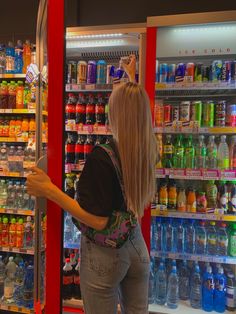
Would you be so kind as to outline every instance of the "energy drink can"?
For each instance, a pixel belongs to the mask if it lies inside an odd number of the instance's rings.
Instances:
[[[210,67],[208,66],[203,66],[202,75],[202,81],[204,82],[208,82],[210,79]]]
[[[179,116],[179,120],[183,122],[189,122],[190,120],[190,101],[183,101],[183,103],[182,101],[180,105]]]
[[[212,63],[212,81],[220,81],[222,76],[222,68],[223,64],[222,60],[214,60]]]
[[[215,125],[218,126],[225,126],[226,124],[226,101],[219,101],[215,106]]]
[[[231,80],[231,61],[225,61],[223,62],[222,71],[221,80],[225,82],[230,82]]]
[[[109,64],[107,65],[106,74],[106,84],[112,84],[113,82],[113,80],[115,69],[114,65]]]
[[[195,121],[193,122],[197,121],[200,128],[201,124],[202,116],[202,101],[193,101],[191,104],[190,117],[190,121]]]
[[[173,105],[172,108],[172,122],[177,121],[179,121],[179,105]]]
[[[85,61],[79,61],[77,65],[77,84],[86,83],[87,77],[87,62]]]
[[[67,83],[70,84],[76,84],[77,82],[77,63],[75,61],[71,61],[68,63],[67,72]]]
[[[159,82],[162,83],[167,83],[168,81],[168,64],[166,63],[162,63],[160,64],[159,73]]]
[[[176,82],[183,82],[185,74],[186,66],[184,63],[179,63],[177,66],[176,72],[176,76],[175,78]]]
[[[175,82],[176,65],[177,64],[169,64],[168,69],[168,82],[171,83]]]
[[[103,60],[99,60],[97,63],[97,75],[96,80],[97,84],[106,84],[106,75],[107,75],[106,71],[107,63]]]
[[[96,78],[97,74],[96,76],[97,68],[96,61],[90,60],[89,62],[88,60],[87,76],[87,84],[96,84]]]
[[[213,127],[214,125],[214,106],[215,108],[214,102],[210,100],[211,101],[207,101],[203,106],[203,126],[206,127]]]
[[[164,123],[168,123],[171,122],[171,105],[165,104],[164,107]]]
[[[193,82],[194,80],[194,71],[195,67],[194,63],[187,63],[186,70],[186,75],[188,78],[188,82]]]
[[[202,82],[203,78],[203,64],[201,63],[197,63],[195,67],[194,80],[198,82]]]
[[[236,60],[235,60],[231,62],[231,81],[236,81]]]
[[[236,104],[231,104],[227,106],[227,125],[233,127],[235,127],[236,125]]]

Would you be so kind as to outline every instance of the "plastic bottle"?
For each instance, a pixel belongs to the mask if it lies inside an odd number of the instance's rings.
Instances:
[[[231,272],[230,271],[227,275],[226,295],[226,309],[229,311],[235,312],[236,308],[236,280],[234,274]]]
[[[166,135],[166,139],[163,147],[163,151],[162,162],[163,168],[172,168],[173,166],[173,154],[174,148],[172,142],[172,136],[170,135]]]
[[[68,258],[67,257],[65,265],[63,268],[63,282],[62,293],[62,297],[64,300],[69,299],[71,299],[72,295],[73,276],[73,272],[72,267],[70,263],[70,259]]]
[[[218,255],[227,256],[228,250],[228,235],[226,229],[226,223],[222,222],[218,228],[217,229],[217,253]]]
[[[32,309],[34,305],[34,294],[33,296],[34,290],[34,269],[32,265],[28,265],[26,269],[24,281],[23,298],[24,305],[27,309],[28,308]]]
[[[159,268],[156,274],[155,283],[156,290],[155,299],[156,303],[160,305],[164,305],[166,303],[167,285],[167,280],[165,271],[164,266],[165,265],[161,262],[159,266]]]
[[[21,187],[20,182],[16,182],[15,193],[15,208],[20,209],[23,207],[23,196],[22,185]]]
[[[183,260],[183,262],[180,268],[179,269],[178,273],[179,279],[179,298],[182,300],[187,300],[189,299],[190,287],[190,281],[189,283],[190,276],[190,272],[188,268],[186,260]]]
[[[12,42],[8,42],[8,44],[6,48],[6,73],[13,74],[15,69],[14,70],[15,63],[14,65],[15,61],[15,52],[14,47]]]
[[[166,224],[165,231],[165,239],[166,237],[165,244],[165,249],[167,252],[171,252],[175,251],[174,234],[174,230],[173,221],[172,219],[168,219]]]
[[[224,270],[222,266],[218,270],[218,272],[215,277],[214,281],[215,285],[214,298],[214,310],[219,313],[223,313],[225,311],[226,303],[226,278],[224,274]]]
[[[202,282],[201,278],[200,269],[198,265],[195,265],[194,273],[193,274],[191,278],[190,285],[190,304],[192,308],[199,309],[202,307]]]
[[[194,220],[190,220],[188,224],[187,225],[184,230],[185,230],[184,239],[184,250],[186,253],[193,254],[195,251],[196,233],[194,224]]]
[[[229,149],[228,145],[226,141],[226,135],[222,135],[220,139],[220,143],[218,147],[217,159],[218,161],[218,168],[221,170],[229,169]]]
[[[207,203],[208,208],[216,208],[217,206],[217,196],[218,190],[214,180],[209,180],[206,187],[206,191]]]
[[[207,228],[207,254],[212,255],[216,255],[217,253],[217,235],[215,227],[215,222],[213,221],[211,221],[209,226]]]
[[[11,222],[9,229],[9,247],[16,247],[16,220],[17,219],[13,218],[12,217]]]
[[[20,262],[18,268],[17,266],[15,277],[15,281],[14,286],[15,284],[14,291],[14,297],[15,303],[19,306],[24,306],[23,300],[24,284],[25,276],[25,272],[24,263],[22,262]]]
[[[16,109],[23,109],[24,107],[24,88],[23,83],[22,81],[18,81],[17,83],[16,92]]]
[[[16,246],[17,248],[21,248],[23,247],[24,239],[24,231],[23,220],[24,219],[20,218],[17,223],[16,234]]]
[[[229,247],[228,252],[230,256],[235,257],[236,257],[236,223],[232,223],[230,226],[229,231]]]
[[[81,295],[80,282],[80,259],[78,259],[78,262],[75,268],[74,272],[73,283],[74,283],[73,288],[73,295],[75,299],[81,299]]]
[[[172,309],[174,309],[178,307],[179,297],[179,279],[177,273],[176,266],[173,266],[172,269],[171,273],[168,279],[167,296],[167,306]]]
[[[202,213],[206,213],[207,209],[207,199],[205,194],[206,193],[201,191],[198,193],[197,200],[197,212]]]
[[[177,193],[176,184],[174,183],[170,183],[168,193],[168,210],[176,210],[177,202]]]
[[[206,252],[206,247],[207,239],[205,225],[205,221],[200,221],[198,225],[196,225],[195,230],[195,235],[196,239],[195,246],[195,253],[198,254],[204,255]]]
[[[187,203],[185,190],[184,188],[180,188],[177,198],[177,211],[184,212],[186,212],[186,203]]]
[[[213,310],[213,305],[214,287],[214,279],[211,266],[208,266],[205,273],[204,272],[203,278],[202,297],[202,306],[205,311],[209,312]]]
[[[235,171],[236,167],[236,135],[232,136],[231,138],[229,150],[230,168],[230,169],[234,169]]]
[[[27,71],[27,67],[30,65],[31,61],[31,45],[29,40],[26,40],[25,44],[23,46],[23,73],[26,73]]]
[[[5,46],[1,44],[0,47],[0,74],[4,74],[6,69],[6,57]]]
[[[2,245],[3,247],[7,247],[9,244],[9,229],[8,218],[6,217],[3,218],[2,229]]]
[[[219,191],[218,196],[219,208],[221,208],[224,212],[226,214],[228,210],[229,200],[229,196],[227,188],[226,181],[220,181],[219,184]]]
[[[195,168],[198,169],[206,168],[206,151],[205,139],[204,135],[200,135],[198,139],[198,142],[195,148],[195,153],[196,159],[195,164]]]
[[[4,288],[5,272],[5,265],[2,259],[2,256],[0,256],[0,299],[3,297],[4,293]]]
[[[23,70],[23,46],[21,41],[19,40],[18,39],[17,44],[15,48],[15,73],[21,74]]]
[[[184,153],[185,161],[185,168],[194,169],[195,165],[195,148],[193,144],[193,140],[192,135],[189,135],[186,142],[185,147]]]
[[[23,201],[22,208],[28,210],[26,209],[30,209],[30,196],[27,192],[27,188],[24,184],[22,188],[23,192]]]
[[[2,83],[0,85],[0,109],[7,109],[8,107],[8,86],[6,81],[2,81]]]
[[[176,139],[175,146],[174,144],[174,149],[173,164],[174,168],[184,168],[184,152],[183,139],[182,135],[178,135]]]
[[[27,219],[24,230],[24,247],[27,248],[32,248],[33,246],[33,224],[31,220],[31,216],[27,216]]]
[[[64,242],[67,243],[71,243],[72,241],[73,236],[72,232],[73,228],[73,224],[71,218],[71,214],[70,216],[67,212],[67,214],[65,214],[64,223]]]
[[[14,259],[11,255],[11,257],[9,257],[9,260],[6,266],[6,276],[12,280],[15,280],[15,275],[17,266],[14,261]]]
[[[159,192],[159,204],[162,205],[166,206],[167,208],[168,202],[168,196],[167,185],[165,182],[161,184]]]
[[[231,214],[236,214],[236,186],[233,181],[231,184],[230,197],[230,199],[228,205],[229,203],[229,208],[228,212]]]
[[[150,263],[149,283],[148,292],[148,302],[149,304],[153,304],[155,300],[155,278],[153,266],[154,266],[152,260]]]
[[[7,188],[6,181],[4,180],[0,180],[0,208],[6,208],[7,206]]]
[[[177,227],[177,245],[176,243],[177,248],[177,252],[182,253],[184,252],[184,237],[185,233],[184,226],[184,220],[182,219],[180,219]]]
[[[16,85],[14,81],[11,81],[8,87],[8,108],[11,109],[15,109],[16,107]]]
[[[209,136],[207,148],[206,159],[206,165],[208,169],[217,169],[217,146],[215,142],[215,137],[216,136],[212,135],[210,136]]]

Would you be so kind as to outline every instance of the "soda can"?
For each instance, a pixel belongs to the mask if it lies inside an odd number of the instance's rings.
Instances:
[[[162,83],[167,83],[168,81],[168,64],[166,63],[161,63],[159,69],[159,82]]]
[[[179,120],[183,122],[189,122],[190,120],[190,101],[182,101],[180,104],[179,116]]]
[[[220,81],[222,76],[222,68],[223,64],[222,60],[214,60],[212,63],[212,79],[213,83],[215,81]]]
[[[87,62],[85,61],[79,61],[77,65],[77,84],[86,83],[87,79]]]
[[[231,61],[224,61],[222,67],[222,69],[221,80],[225,82],[230,82],[231,80]]]
[[[168,123],[171,122],[171,105],[165,104],[164,107],[164,123]]]
[[[214,109],[215,105],[213,101],[207,101],[203,106],[203,126],[206,127],[213,127],[214,125]]]
[[[199,128],[201,126],[202,114],[202,101],[198,100],[199,101],[193,101],[191,104],[190,117],[190,121],[197,121],[198,123]]]
[[[73,64],[69,63],[67,65],[67,84],[71,84],[72,70],[72,65]]]
[[[96,61],[90,60],[89,62],[88,60],[87,73],[87,84],[96,84],[96,76],[97,68]]]
[[[203,66],[202,75],[202,80],[203,82],[207,82],[210,81],[210,67],[208,66]]]
[[[176,65],[177,64],[169,64],[168,69],[168,82],[172,82],[171,83],[175,82]]]
[[[175,121],[179,121],[179,105],[173,105],[172,108],[172,122]]]
[[[178,82],[183,82],[185,74],[186,66],[184,63],[180,63],[177,65],[176,74],[175,81]]]
[[[231,104],[227,106],[227,125],[233,127],[235,127],[236,125],[236,104]]]
[[[198,82],[202,82],[203,78],[203,64],[201,63],[197,63],[195,67],[194,80],[194,81]]]
[[[74,61],[70,61],[68,64],[68,69],[67,82],[68,80],[70,85],[70,83],[72,84],[76,84],[77,82],[77,63]]]
[[[109,64],[107,65],[106,76],[106,84],[111,84],[113,83],[113,79],[114,75],[115,67],[114,65]]]
[[[107,76],[106,69],[107,65],[106,61],[102,60],[99,60],[97,63],[97,76],[96,78],[97,84],[106,84],[106,74]]]
[[[231,81],[236,81],[236,60],[235,60],[231,62]]]
[[[219,101],[215,106],[215,125],[218,126],[225,126],[226,124],[226,101]]]
[[[193,63],[187,63],[186,68],[186,75],[188,78],[188,82],[193,82],[194,80],[194,76],[195,64]]]

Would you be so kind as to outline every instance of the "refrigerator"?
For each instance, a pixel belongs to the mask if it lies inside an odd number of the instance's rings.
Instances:
[[[236,213],[234,208],[235,168],[233,163],[234,155],[233,149],[236,129],[233,120],[236,97],[235,57],[236,53],[235,37],[236,31],[236,11],[225,11],[152,17],[147,17],[146,76],[146,89],[150,98],[153,117],[154,130],[156,134],[160,159],[156,167],[157,193],[151,209],[147,214],[143,228],[150,231],[146,234],[146,242],[150,244],[150,252],[151,262],[149,292],[149,313],[203,313],[205,309],[232,313],[236,310],[235,279],[236,274],[235,233]],[[219,271],[225,275],[223,282],[219,283]],[[198,284],[196,278],[196,271],[199,279]],[[177,266],[177,276],[174,270]],[[190,304],[195,305],[195,309]]]
[[[1,224],[0,236],[1,240],[1,280],[0,313],[9,313],[43,313],[45,302],[45,258],[46,236],[46,203],[42,200],[28,195],[25,184],[27,176],[30,172],[30,168],[37,165],[46,171],[47,131],[47,37],[47,0],[40,0],[38,6],[37,29],[34,43],[17,41],[12,44],[2,42],[1,49],[1,72],[0,76],[1,92],[0,111],[1,127],[0,144],[1,156],[0,160],[1,202],[0,208]]]
[[[111,136],[111,132],[109,128],[108,115],[108,99],[115,83],[115,74],[122,69],[120,61],[122,57],[127,57],[132,54],[136,54],[136,76],[140,84],[144,85],[145,79],[146,45],[146,31],[145,24],[129,24],[125,25],[109,25],[94,27],[83,27],[67,28],[65,36],[65,59],[64,94],[64,139],[65,147],[63,165],[64,163],[64,191],[73,198],[76,197],[76,186],[87,155],[91,152],[92,148],[95,144],[104,143],[108,141]],[[63,268],[68,257],[75,270],[79,259],[80,232],[74,226],[71,220],[71,216],[66,213],[64,215],[64,230],[63,261],[61,267]],[[82,308],[82,302],[79,297],[79,293],[76,274],[72,280],[72,291],[67,295],[62,291],[64,310],[69,312],[71,308]],[[119,76],[120,81],[128,81],[124,74]],[[97,74],[90,74],[96,67]]]

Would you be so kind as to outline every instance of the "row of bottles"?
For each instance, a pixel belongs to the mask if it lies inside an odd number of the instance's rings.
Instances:
[[[156,194],[154,206],[158,204],[165,206],[168,211],[188,212],[193,213],[212,213],[212,212],[224,214],[236,214],[236,186],[234,181],[230,182],[220,181],[215,182],[214,180],[197,182],[198,181],[191,182],[191,186],[189,186],[189,181],[180,182],[176,183],[176,181],[172,179],[167,180],[165,179],[158,180],[158,189]]]
[[[189,300],[190,306],[195,309],[202,309],[208,312],[214,311],[222,313],[226,310],[234,312],[236,308],[236,280],[231,268],[217,264],[212,264],[212,266],[208,263],[199,265],[197,262],[191,264],[186,262],[185,260],[176,262],[176,260],[162,260],[160,261],[153,259],[150,265],[149,296],[149,304],[155,303],[162,306],[166,304],[168,308],[175,309],[178,307],[180,300]]]
[[[200,169],[218,169],[222,170],[229,169],[236,169],[236,136],[231,136],[221,135],[219,139],[219,144],[217,145],[215,135],[210,135],[207,141],[205,135],[199,135],[194,140],[192,134],[185,137],[180,134],[175,137],[169,134],[164,137],[162,144],[162,136],[158,135],[157,138],[161,156],[161,162],[157,167],[170,168],[177,168]]]
[[[221,222],[217,223],[214,221],[207,222],[203,221],[167,218],[160,218],[152,217],[151,228],[151,247],[153,251],[182,253],[221,256],[228,256],[236,257],[236,223],[229,223]]]
[[[77,228],[73,223],[72,220],[72,216],[68,213],[67,212],[64,216],[64,242],[65,246],[67,246],[71,244],[75,244],[75,245],[79,246],[81,234],[79,230]],[[68,193],[68,191],[65,192],[70,196]]]
[[[29,134],[29,133],[37,131],[36,130],[36,122],[34,118],[21,117],[17,117],[13,118],[9,116],[0,116],[0,137],[11,137],[20,138],[24,137],[28,138]],[[43,120],[43,129],[47,128],[47,122]]]

